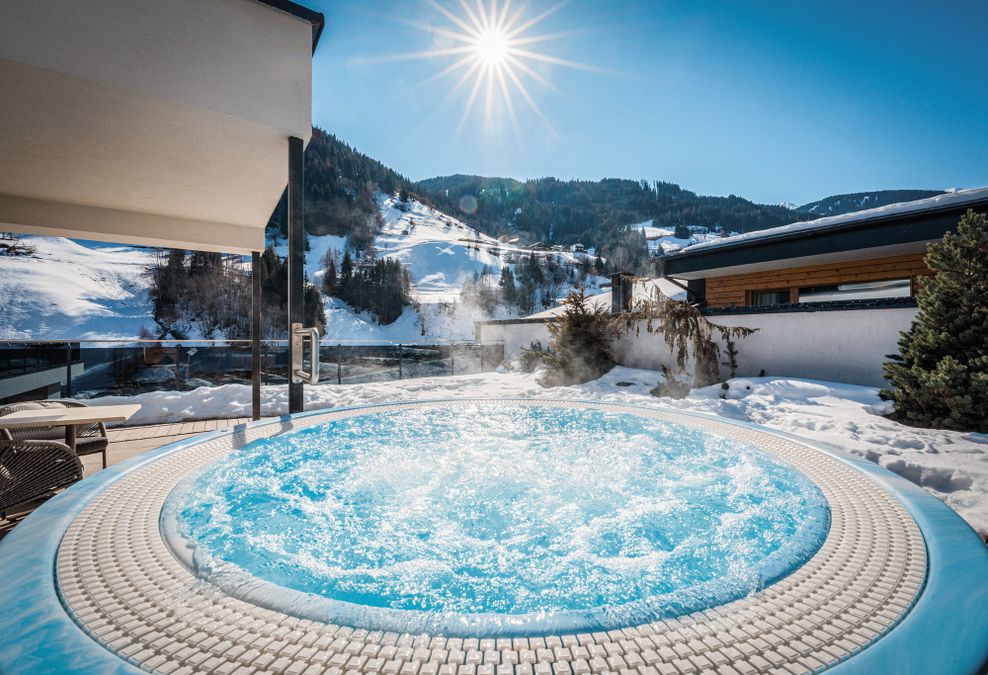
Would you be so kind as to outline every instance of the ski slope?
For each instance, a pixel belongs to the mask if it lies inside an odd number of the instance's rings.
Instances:
[[[145,271],[154,258],[151,249],[77,241],[54,237],[25,237],[24,241],[36,248],[33,256],[0,256],[0,339],[108,339],[137,337],[142,327],[152,327],[151,304],[148,297],[148,282]]]

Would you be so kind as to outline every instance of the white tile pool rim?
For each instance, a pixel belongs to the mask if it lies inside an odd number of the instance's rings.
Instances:
[[[988,552],[974,533],[949,509],[913,485],[873,465],[785,434],[715,417],[651,407],[540,398],[414,402],[317,411],[205,435],[131,460],[78,484],[38,510],[0,544],[0,672],[252,672],[408,675],[577,675],[608,673],[811,672],[825,668],[855,672],[976,672],[988,652],[987,586]],[[794,466],[817,484],[831,504],[831,530],[821,548],[804,566],[752,596],[685,616],[601,633],[524,638],[479,639],[375,632],[296,617],[234,598],[197,579],[170,553],[157,528],[161,504],[176,482],[195,470],[256,439],[337,419],[405,407],[501,404],[600,408],[662,419],[753,445]]]

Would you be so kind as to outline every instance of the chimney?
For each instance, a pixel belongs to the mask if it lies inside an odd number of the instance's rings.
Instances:
[[[633,286],[633,277],[631,274],[623,273],[615,273],[611,275],[611,313],[614,314],[630,311],[632,306]]]

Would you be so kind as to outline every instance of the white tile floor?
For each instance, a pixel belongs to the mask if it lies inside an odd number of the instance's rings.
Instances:
[[[158,519],[163,501],[178,480],[243,444],[285,430],[281,424],[263,426],[177,451],[118,479],[83,510],[65,534],[57,559],[57,578],[65,603],[81,626],[101,644],[144,670],[162,673],[295,673],[417,675],[645,675],[707,673],[803,673],[817,671],[846,659],[886,633],[906,613],[921,591],[926,572],[926,554],[922,534],[903,506],[868,477],[840,461],[793,441],[740,426],[674,413],[600,404],[592,407],[623,410],[694,427],[755,445],[798,468],[820,486],[831,506],[831,531],[818,552],[802,568],[753,596],[682,617],[600,633],[526,638],[477,639],[377,632],[297,618],[236,599],[199,580],[174,557],[158,531]],[[292,423],[297,429],[336,418],[380,411],[382,407],[305,417]],[[560,406],[586,405],[559,401]]]

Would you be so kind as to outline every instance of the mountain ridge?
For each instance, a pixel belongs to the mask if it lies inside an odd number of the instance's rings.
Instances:
[[[816,217],[833,216],[903,202],[907,202],[945,194],[947,190],[897,189],[886,189],[871,191],[831,195],[795,208],[796,212]]]

